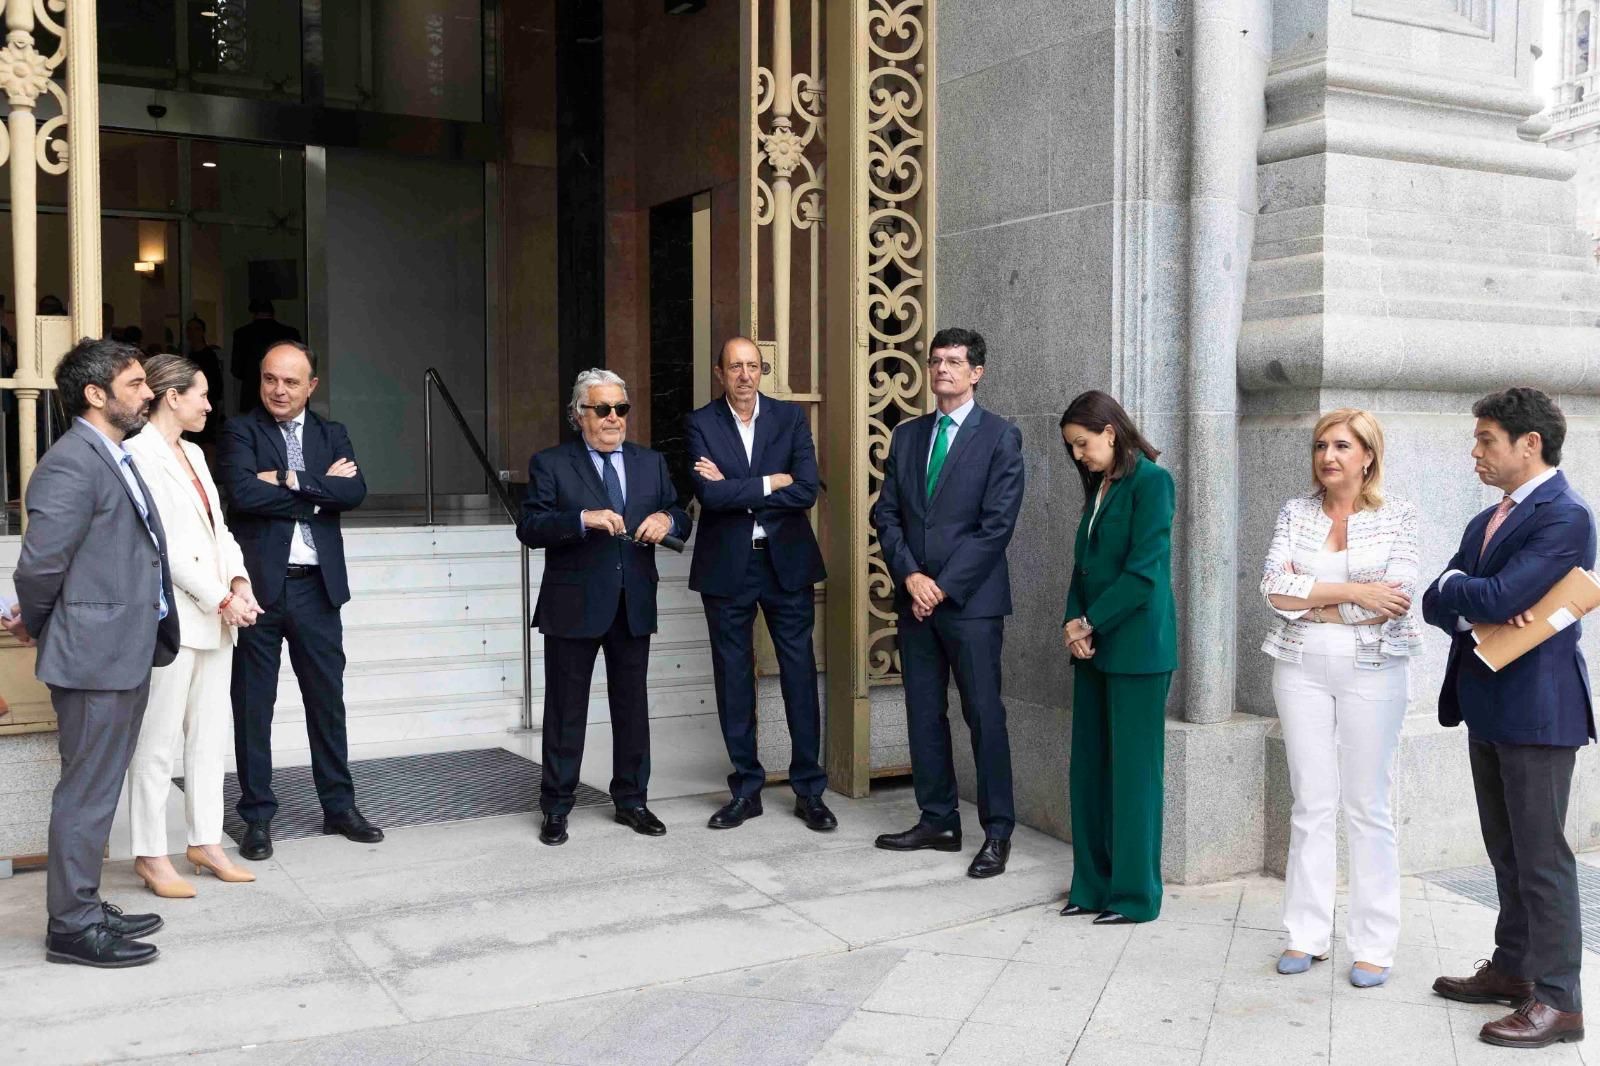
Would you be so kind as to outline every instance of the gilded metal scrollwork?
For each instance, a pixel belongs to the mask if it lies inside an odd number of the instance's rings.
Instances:
[[[859,325],[868,337],[866,431],[868,514],[881,492],[890,437],[896,425],[925,411],[924,345],[930,253],[925,225],[930,191],[926,178],[929,155],[927,131],[928,7],[926,0],[867,0],[864,22],[870,72],[865,80],[867,206],[865,296]],[[900,676],[894,587],[870,521],[861,528],[867,542],[865,664],[870,684],[897,683]]]

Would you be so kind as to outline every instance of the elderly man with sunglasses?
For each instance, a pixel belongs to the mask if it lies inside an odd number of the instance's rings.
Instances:
[[[650,637],[657,627],[655,546],[666,537],[688,538],[692,521],[679,504],[664,455],[625,440],[629,405],[624,379],[604,369],[589,369],[577,375],[567,416],[582,438],[535,453],[530,462],[528,491],[516,532],[528,547],[545,549],[544,571],[533,620],[544,636],[545,683],[540,841],[553,846],[565,843],[582,760],[592,676],[597,653],[604,648],[613,741],[613,772],[609,790],[615,806],[615,820],[646,836],[663,836],[665,827],[646,805],[650,763],[647,688]]]

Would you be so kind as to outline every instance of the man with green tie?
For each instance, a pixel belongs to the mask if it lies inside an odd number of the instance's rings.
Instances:
[[[985,372],[986,346],[978,332],[953,328],[937,332],[927,366],[937,410],[899,425],[892,436],[880,497],[872,515],[884,557],[895,583],[899,613],[899,639],[914,787],[921,815],[911,830],[877,837],[876,846],[889,850],[961,850],[960,814],[948,719],[947,685],[953,671],[971,738],[977,779],[976,801],[986,839],[968,869],[970,877],[991,877],[1005,871],[1015,819],[1010,751],[1001,692],[1001,656],[1004,620],[1012,610],[1006,553],[1025,489],[1020,429],[976,404],[974,391]]]

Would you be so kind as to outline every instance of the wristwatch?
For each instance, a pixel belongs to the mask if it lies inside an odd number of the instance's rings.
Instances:
[[[281,487],[287,487],[288,479],[288,470],[281,468],[277,470],[277,484]]]
[[[1082,615],[1077,620],[1086,635],[1091,635],[1094,631],[1094,627],[1088,619],[1086,615]]]

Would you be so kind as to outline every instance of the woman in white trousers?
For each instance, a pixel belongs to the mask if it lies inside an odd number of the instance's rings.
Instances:
[[[173,664],[153,670],[149,699],[129,772],[135,871],[156,895],[168,898],[192,898],[196,888],[177,873],[168,857],[166,815],[176,751],[182,744],[188,861],[197,873],[206,868],[222,881],[253,882],[254,875],[235,866],[222,849],[224,760],[231,747],[230,681],[236,628],[250,624],[258,613],[240,549],[226,526],[215,484],[199,447],[180,438],[183,431],[201,431],[210,408],[207,381],[194,363],[180,356],[163,354],[143,361],[153,397],[147,426],[127,442],[165,526],[182,645]]]
[[[1348,979],[1357,987],[1373,987],[1386,982],[1397,946],[1400,924],[1399,863],[1391,801],[1393,761],[1408,703],[1408,662],[1421,648],[1420,626],[1410,610],[1418,574],[1418,514],[1414,505],[1382,495],[1383,435],[1377,419],[1363,410],[1343,409],[1324,415],[1314,427],[1312,445],[1313,492],[1289,500],[1279,513],[1260,588],[1276,617],[1262,650],[1275,658],[1273,691],[1289,764],[1293,801],[1283,920],[1290,939],[1276,966],[1281,974],[1298,974],[1329,955],[1334,920],[1337,812],[1342,800],[1347,830],[1350,904],[1346,934],[1353,963]]]

